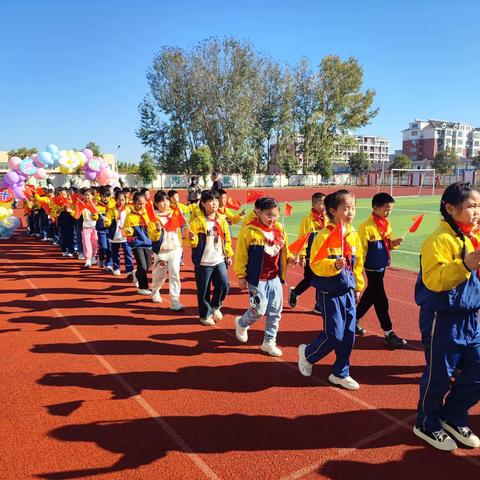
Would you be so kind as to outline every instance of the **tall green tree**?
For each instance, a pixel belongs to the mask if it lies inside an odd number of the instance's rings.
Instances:
[[[8,157],[16,156],[23,159],[23,158],[28,157],[37,153],[39,151],[35,148],[20,147],[20,148],[12,150],[10,150],[7,154]]]
[[[152,155],[148,151],[141,155],[141,161],[138,168],[138,173],[144,185],[151,185],[155,179],[157,174],[157,170],[156,170]]]
[[[458,162],[458,157],[452,149],[444,149],[446,150],[439,151],[434,157],[431,163],[432,168],[434,168],[437,173],[444,174],[449,172],[455,167]]]
[[[84,148],[90,149],[95,157],[100,157],[102,154],[99,145],[92,141],[90,141]]]
[[[394,159],[393,160],[389,165],[389,169],[408,169],[412,167],[412,162],[410,158],[406,155],[404,154],[400,154],[402,155],[395,155]]]
[[[200,146],[192,152],[189,163],[190,173],[195,175],[202,176],[206,180],[207,175],[212,172],[213,165],[211,152],[208,146]]]
[[[472,158],[472,165],[475,169],[476,170],[480,169],[480,154],[478,154],[478,155]]]
[[[350,169],[352,175],[357,178],[367,172],[370,166],[370,163],[368,159],[367,153],[363,152],[354,153],[350,156],[348,161]]]

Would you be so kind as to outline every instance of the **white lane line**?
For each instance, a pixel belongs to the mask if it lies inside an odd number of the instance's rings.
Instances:
[[[167,435],[187,456],[198,469],[210,480],[220,480],[220,478],[193,450],[188,444],[161,416],[140,394],[137,394],[135,390],[107,360],[94,349],[94,348],[75,326],[71,325],[68,321],[40,289],[27,277],[23,273],[10,259],[6,260],[16,269],[32,290],[38,292],[40,298],[48,304],[53,314],[58,318],[62,320],[81,343],[85,344],[85,346],[97,360],[118,382],[159,426]]]

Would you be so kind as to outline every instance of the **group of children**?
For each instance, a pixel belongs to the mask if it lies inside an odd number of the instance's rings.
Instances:
[[[60,243],[63,255],[83,257],[87,269],[97,262],[99,267],[120,275],[120,249],[123,253],[126,274],[131,275],[140,295],[151,295],[153,302],[162,303],[160,291],[168,277],[171,310],[184,309],[180,301],[181,286],[180,267],[182,263],[184,241],[191,249],[196,284],[199,319],[203,325],[212,326],[223,318],[221,309],[229,290],[228,268],[232,265],[241,289],[248,289],[249,307],[244,314],[234,319],[235,335],[240,342],[248,342],[248,328],[262,317],[266,317],[264,337],[261,350],[273,356],[282,356],[276,342],[283,306],[283,287],[288,263],[304,267],[304,279],[288,294],[290,307],[295,308],[299,296],[312,285],[316,290],[314,312],[323,316],[323,329],[315,340],[298,346],[298,369],[303,376],[310,376],[314,364],[334,350],[335,360],[328,381],[350,390],[359,390],[359,385],[350,375],[350,357],[356,335],[365,335],[365,330],[358,322],[373,305],[384,333],[385,343],[392,348],[401,348],[407,343],[393,332],[383,275],[390,263],[390,251],[399,247],[403,239],[394,237],[388,218],[393,210],[394,198],[383,192],[372,198],[372,214],[356,231],[352,224],[356,210],[355,197],[349,190],[339,190],[327,195],[315,193],[312,198],[312,208],[300,225],[299,238],[306,239],[299,252],[291,253],[283,224],[279,222],[279,203],[267,195],[256,200],[254,210],[245,217],[245,210],[236,215],[228,209],[226,191],[208,190],[202,192],[198,203],[182,204],[176,191],[157,191],[151,199],[149,190],[98,188],[70,192],[65,189],[34,196],[26,204],[31,234]],[[454,450],[457,441],[471,447],[480,447],[480,439],[468,428],[467,411],[480,400],[480,331],[477,316],[480,305],[480,236],[476,231],[480,217],[480,194],[466,184],[456,183],[447,188],[442,197],[440,226],[424,243],[415,295],[420,311],[420,324],[427,365],[422,377],[415,434],[430,444],[442,450]],[[233,252],[231,225],[243,222]],[[147,278],[153,256],[153,267],[151,289]]]

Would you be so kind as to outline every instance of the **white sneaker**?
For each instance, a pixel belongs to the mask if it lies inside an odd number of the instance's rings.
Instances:
[[[87,260],[84,265],[84,268],[90,268],[91,266],[92,265],[90,260]]]
[[[44,239],[43,237],[41,241],[48,241],[49,240],[46,236]]]
[[[83,254],[78,254],[77,258],[80,260],[84,260],[85,258]]]
[[[150,295],[152,294],[151,290],[147,289],[138,289],[137,292],[138,294],[143,295]]]
[[[67,255],[65,256],[72,258],[75,256],[71,253],[67,253]]]
[[[152,302],[155,303],[162,303],[162,298],[159,292],[156,292],[152,294]]]
[[[113,270],[113,275],[118,276],[122,275],[121,274],[121,271],[118,269]]]
[[[170,303],[170,309],[174,311],[179,311],[184,309],[185,308],[183,304],[181,304],[179,300],[175,299],[172,299]]]
[[[113,273],[113,271],[114,271],[112,266],[106,266],[106,272],[109,273],[107,272]]]
[[[206,318],[201,318],[199,319],[202,324],[207,326],[211,326],[215,325],[215,323],[212,317],[210,316]]]
[[[346,389],[351,390],[357,390],[361,387],[360,386],[352,377],[348,376],[344,378],[336,377],[335,375],[331,374],[330,374],[328,378],[329,381],[333,384],[338,385]]]
[[[65,257],[67,257],[68,253],[69,252],[62,252],[62,256]]]
[[[311,376],[312,372],[313,365],[306,359],[305,354],[306,344],[300,344],[298,348],[298,368],[300,372],[302,375],[307,377]]]
[[[260,348],[263,352],[267,353],[272,356],[277,357],[283,356],[282,355],[282,351],[281,349],[277,347],[276,342],[273,340],[267,340],[269,341],[264,341]]]
[[[441,424],[445,431],[456,439],[464,445],[472,448],[476,448],[480,447],[480,438],[471,431],[469,427],[465,426],[456,426],[452,424],[445,421],[441,420]]]
[[[219,307],[218,309],[213,308],[212,311],[212,315],[215,322],[221,321],[223,319],[223,315]]]
[[[132,281],[135,287],[137,288],[139,287],[139,283],[136,276],[136,271],[133,271],[131,275],[132,277]]]
[[[248,328],[250,327],[241,327],[239,323],[241,316],[239,316],[234,319],[235,327],[235,333],[237,338],[240,342],[245,343],[248,341]]]
[[[93,257],[89,260],[91,261],[91,265],[93,265],[97,264],[97,260],[96,257]]]
[[[432,446],[440,450],[445,451],[452,451],[456,449],[457,445],[455,441],[442,429],[434,432],[428,432],[416,426],[414,426],[413,430],[414,434],[425,441]]]

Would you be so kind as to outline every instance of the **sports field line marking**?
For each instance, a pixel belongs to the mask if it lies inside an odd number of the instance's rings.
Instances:
[[[389,426],[357,441],[352,447],[340,449],[338,454],[332,457],[319,462],[315,462],[308,466],[293,472],[281,478],[280,480],[296,480],[312,472],[320,467],[325,463],[333,460],[344,459],[356,452],[359,448],[364,446],[389,434],[403,426],[401,423],[389,425]],[[412,420],[416,418],[416,413],[408,416],[399,421],[408,425],[409,425]]]
[[[193,450],[188,444],[161,416],[140,394],[136,393],[134,389],[110,363],[101,355],[96,350],[80,332],[77,328],[70,324],[62,314],[41,290],[27,277],[23,273],[10,259],[6,260],[14,267],[25,281],[33,290],[39,293],[39,297],[49,305],[52,312],[56,317],[62,320],[77,338],[92,354],[97,360],[117,381],[132,397],[159,426],[168,436],[187,456],[192,462],[208,479],[215,480],[220,480],[220,478]]]

